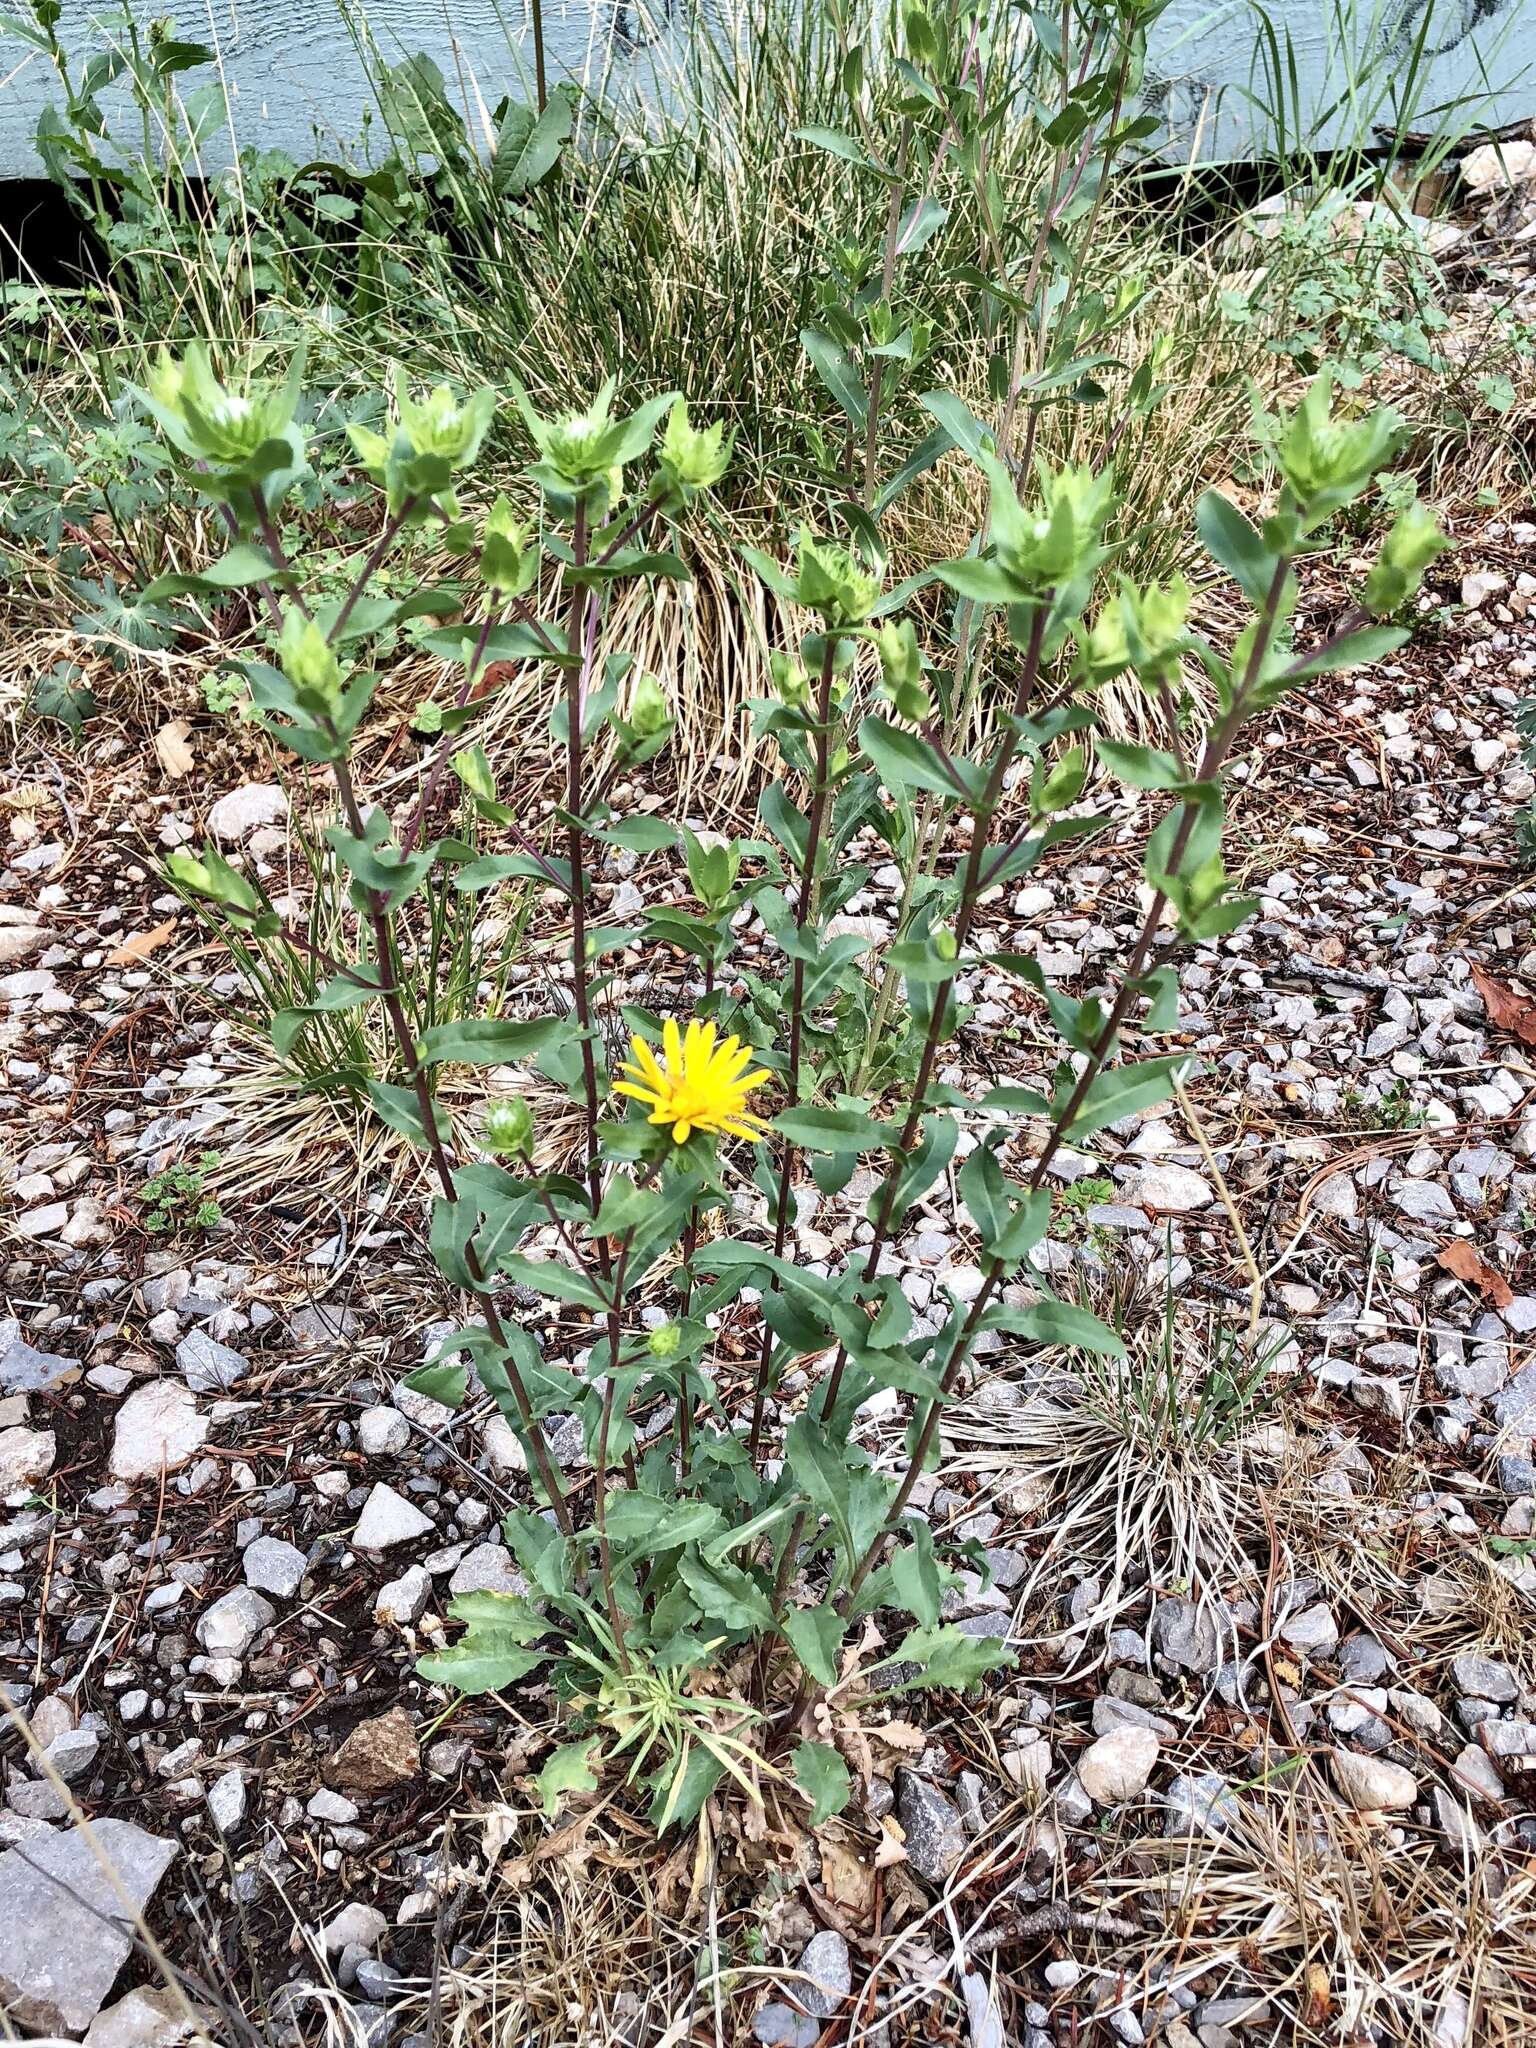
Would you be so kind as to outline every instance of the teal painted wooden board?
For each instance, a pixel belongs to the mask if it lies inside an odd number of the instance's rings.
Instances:
[[[504,92],[532,94],[527,0],[372,0],[365,19],[338,0],[206,0],[175,13],[177,33],[217,48],[218,69],[182,76],[182,89],[211,80],[222,86],[229,112],[228,128],[207,147],[210,170],[228,162],[231,145],[281,148],[301,160],[365,155],[370,97],[361,41],[368,36],[386,63],[424,51],[438,64],[475,133]],[[1428,98],[1439,102],[1478,92],[1480,120],[1499,123],[1536,113],[1536,0],[1337,0],[1355,11],[1349,38],[1381,60],[1382,73],[1402,74],[1427,7],[1434,7],[1426,46],[1433,52]],[[1242,155],[1259,127],[1246,93],[1265,84],[1255,62],[1255,17],[1248,0],[1176,0],[1157,30],[1149,68],[1149,99],[1167,118],[1173,150],[1211,156]],[[684,70],[688,11],[700,5],[749,34],[753,0],[676,0],[545,0],[545,34],[551,77],[577,77],[639,98],[674,97]],[[32,136],[40,113],[60,92],[47,59],[8,39],[0,47],[0,177],[36,176],[40,167]],[[1269,16],[1295,47],[1304,100],[1312,114],[1337,94],[1341,71],[1336,0],[1269,0]],[[84,0],[65,0],[61,36],[76,61],[103,46],[110,32],[92,25],[109,11]],[[132,0],[145,23],[166,10],[166,0]],[[129,148],[137,146],[137,116],[119,127]],[[1339,139],[1345,116],[1326,139]]]

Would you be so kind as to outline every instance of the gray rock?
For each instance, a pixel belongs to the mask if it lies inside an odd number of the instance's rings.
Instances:
[[[782,2002],[772,2000],[755,2015],[752,2022],[753,2038],[764,2048],[815,2048],[823,2031],[821,2022],[795,2010]]]
[[[357,1420],[357,1436],[360,1449],[368,1456],[396,1455],[408,1449],[411,1441],[411,1427],[406,1417],[393,1405],[380,1405],[366,1409]]]
[[[0,2001],[13,2025],[46,2034],[81,2036],[101,2007],[132,1947],[131,1932],[121,1927],[125,1906],[142,1914],[176,1853],[176,1846],[124,1821],[107,1818],[94,1821],[89,1841],[81,1828],[34,1839],[0,1857]],[[102,1857],[109,1863],[117,1884],[102,1866]]]
[[[431,1595],[433,1582],[430,1575],[421,1565],[413,1565],[400,1577],[386,1584],[375,1598],[374,1617],[379,1623],[401,1626],[413,1625],[421,1616]]]
[[[904,1833],[909,1864],[917,1874],[931,1884],[941,1884],[952,1874],[965,1853],[967,1839],[961,1816],[952,1802],[938,1789],[910,1770],[900,1769],[896,1774],[897,1814]]]
[[[210,1815],[219,1831],[226,1836],[233,1836],[243,1824],[247,1803],[244,1776],[239,1770],[231,1770],[220,1776],[208,1791],[207,1802]]]
[[[814,1935],[801,1954],[798,1967],[810,1981],[797,1984],[795,1994],[810,2016],[825,2021],[835,2017],[851,1993],[851,1964],[847,1942],[841,1934],[832,1930],[823,1930]]]
[[[1507,1386],[1494,1398],[1493,1409],[1495,1420],[1501,1429],[1517,1428],[1536,1417],[1536,1361],[1514,1375]],[[1527,1427],[1521,1434],[1531,1434]]]
[[[75,1360],[36,1350],[21,1337],[19,1323],[15,1317],[0,1318],[0,1394],[8,1395],[50,1391],[81,1370]]]
[[[124,1481],[156,1476],[177,1470],[204,1444],[210,1427],[188,1386],[172,1380],[155,1380],[134,1389],[117,1411],[110,1465],[113,1476]]]
[[[390,1486],[379,1482],[372,1488],[353,1533],[353,1543],[360,1549],[381,1551],[432,1533],[434,1526],[429,1518]]]
[[[176,1363],[193,1393],[214,1393],[227,1391],[243,1377],[249,1368],[242,1355],[216,1340],[200,1329],[193,1329],[182,1337],[176,1348]]]
[[[1393,1661],[1376,1637],[1360,1632],[1348,1637],[1340,1647],[1338,1661],[1342,1676],[1346,1683],[1357,1685],[1370,1685],[1384,1677],[1391,1668]]]
[[[1131,1184],[1127,1198],[1144,1209],[1157,1214],[1194,1212],[1205,1208],[1215,1199],[1214,1190],[1203,1177],[1191,1169],[1162,1161],[1144,1167]]]
[[[1437,1182],[1426,1180],[1408,1180],[1395,1192],[1394,1201],[1399,1211],[1413,1221],[1448,1223],[1457,1221],[1457,1211],[1449,1192]]]
[[[502,1544],[486,1541],[469,1550],[458,1563],[449,1581],[449,1592],[454,1595],[475,1591],[488,1591],[524,1594],[528,1593],[528,1583]]]
[[[1221,1663],[1221,1647],[1217,1628],[1212,1614],[1186,1598],[1170,1597],[1159,1601],[1153,1614],[1150,1633],[1153,1650],[1176,1666],[1204,1676],[1213,1673]]]
[[[307,1568],[307,1558],[296,1546],[273,1537],[263,1536],[251,1541],[243,1553],[243,1569],[247,1585],[259,1591],[287,1599],[298,1592]]]
[[[1168,1812],[1165,1831],[1170,1835],[1182,1836],[1198,1832],[1215,1835],[1225,1832],[1236,1820],[1239,1810],[1237,1795],[1220,1775],[1203,1772],[1194,1774],[1180,1774],[1172,1780],[1163,1796]]]
[[[1099,1807],[1116,1806],[1138,1798],[1146,1788],[1161,1746],[1158,1734],[1150,1728],[1127,1726],[1113,1730],[1094,1741],[1078,1760],[1077,1775],[1085,1793]]]
[[[1520,1689],[1517,1677],[1503,1661],[1476,1653],[1466,1653],[1452,1658],[1451,1675],[1459,1692],[1474,1698],[1504,1704],[1511,1703],[1518,1698]]]
[[[100,1737],[94,1728],[80,1727],[61,1732],[47,1746],[44,1752],[47,1762],[66,1784],[75,1784],[88,1775],[100,1750]]]
[[[1290,1647],[1313,1657],[1330,1655],[1339,1643],[1337,1624],[1330,1608],[1324,1603],[1319,1602],[1291,1616],[1281,1625],[1280,1634]]]
[[[259,1633],[275,1623],[278,1614],[271,1604],[250,1586],[234,1588],[211,1605],[197,1623],[196,1632],[199,1640],[210,1655],[240,1659]]]

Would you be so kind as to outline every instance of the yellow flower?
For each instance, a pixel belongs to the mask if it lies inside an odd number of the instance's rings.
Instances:
[[[664,1024],[662,1061],[640,1036],[631,1037],[632,1060],[620,1070],[629,1078],[616,1083],[616,1091],[647,1105],[651,1124],[671,1125],[675,1143],[684,1143],[695,1130],[756,1141],[766,1133],[767,1123],[745,1109],[748,1094],[771,1076],[766,1068],[747,1071],[756,1055],[732,1035],[717,1043],[714,1023],[690,1021],[684,1034],[674,1019]]]

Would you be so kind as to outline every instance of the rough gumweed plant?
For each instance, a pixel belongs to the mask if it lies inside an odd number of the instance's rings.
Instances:
[[[231,551],[206,571],[157,585],[159,597],[256,588],[272,621],[270,656],[245,665],[253,704],[277,739],[333,774],[339,812],[328,839],[350,882],[357,956],[335,961],[318,1003],[383,1009],[406,1079],[369,1086],[377,1113],[420,1148],[433,1176],[431,1250],[470,1308],[448,1352],[415,1383],[452,1406],[483,1389],[524,1446],[530,1499],[503,1523],[529,1592],[466,1594],[451,1604],[463,1634],[421,1664],[425,1676],[476,1693],[547,1675],[574,1725],[540,1776],[547,1805],[617,1767],[648,1788],[657,1824],[689,1820],[719,1783],[792,1782],[819,1819],[849,1798],[848,1768],[806,1715],[817,1688],[849,1698],[978,1682],[1007,1652],[941,1620],[953,1568],[912,1503],[946,1408],[983,1333],[1118,1358],[1117,1333],[1053,1293],[1030,1259],[1049,1228],[1055,1154],[1166,1098],[1191,1070],[1189,1055],[1124,1052],[1177,1026],[1176,950],[1232,931],[1252,906],[1233,895],[1222,857],[1223,768],[1247,723],[1313,675],[1382,657],[1405,637],[1368,619],[1403,602],[1439,541],[1417,507],[1402,512],[1353,612],[1315,648],[1294,648],[1295,564],[1380,468],[1396,435],[1390,417],[1340,415],[1326,378],[1269,438],[1275,501],[1260,525],[1212,492],[1195,515],[1204,544],[1253,607],[1230,654],[1191,630],[1187,588],[1105,583],[1117,506],[1112,473],[1034,465],[1026,485],[982,444],[991,508],[984,542],[927,572],[972,607],[1007,703],[989,742],[966,754],[950,738],[947,672],[930,661],[860,517],[853,546],[805,530],[788,562],[755,554],[752,566],[811,621],[756,713],[786,764],[759,801],[765,838],[744,843],[617,813],[591,781],[592,744],[605,724],[630,762],[651,757],[670,730],[670,709],[624,654],[599,655],[603,614],[617,580],[686,574],[660,529],[723,473],[730,447],[669,395],[618,416],[608,387],[584,413],[550,421],[516,394],[535,451],[526,518],[500,498],[481,519],[463,505],[492,402],[400,394],[392,431],[354,436],[382,496],[378,536],[349,592],[312,605],[282,536],[281,498],[305,463],[294,385],[241,388],[264,432],[209,446],[219,389],[204,363],[192,377],[163,374],[148,400],[230,529]],[[1108,769],[1161,810],[1144,850],[1147,914],[1118,976],[1079,1000],[1052,986],[1033,957],[986,949],[986,898],[1100,825],[1081,809],[1089,734]],[[554,891],[568,932],[569,1012],[419,1027],[403,965],[413,909],[433,891],[483,892],[514,877]],[[867,939],[835,922],[866,878],[861,851],[902,843],[919,800],[961,856],[919,894],[888,958],[918,1049],[908,1085],[885,1097],[847,1089],[828,1049],[827,1014],[866,982]],[[420,641],[460,678],[404,826],[363,805],[353,781],[352,742],[374,686],[369,642],[414,617]],[[545,673],[564,786],[550,837],[536,839],[498,797],[494,763],[465,737],[488,664],[508,659]],[[1032,990],[1060,1048],[1038,1083],[971,1095],[938,1079],[973,977],[1000,970]],[[504,1093],[486,1104],[478,1158],[456,1155],[430,1082],[447,1063],[538,1068],[578,1105],[580,1137],[568,1169],[539,1168],[529,1100]],[[915,1206],[954,1162],[982,1284],[918,1319],[884,1257]],[[606,930],[592,918],[591,875],[608,850],[680,848],[690,905],[657,906],[640,930]],[[797,1184],[838,1194],[871,1161],[867,1241],[841,1272],[809,1271],[789,1254]],[[611,1056],[599,1007],[616,992],[612,955],[633,943],[680,952],[702,975],[664,1014],[626,1003],[627,1056]],[[469,567],[455,584],[382,600],[368,586],[398,536],[424,526]],[[1131,675],[1166,724],[1165,746],[1118,744],[1097,731],[1095,692]],[[253,924],[271,913],[238,868],[210,852],[172,857],[177,882]],[[503,852],[427,835],[445,761]],[[527,1288],[587,1325],[576,1357],[502,1311],[508,1288]],[[860,1441],[859,1410],[892,1390],[911,1405],[905,1448],[893,1467]],[[828,1361],[803,1398],[783,1401],[785,1371],[812,1357]],[[853,669],[865,645],[879,661],[878,702],[862,704]],[[738,1220],[731,1192],[746,1172],[763,1198],[762,1220]],[[1216,710],[1203,720],[1184,682],[1191,663],[1206,671]],[[767,940],[749,957],[736,930],[749,904]],[[572,1482],[571,1419],[592,1479]]]

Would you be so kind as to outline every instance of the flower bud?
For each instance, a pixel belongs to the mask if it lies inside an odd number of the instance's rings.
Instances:
[[[677,1356],[682,1347],[683,1333],[681,1325],[676,1322],[668,1322],[651,1331],[648,1340],[648,1351],[653,1358],[659,1361],[669,1360]]]
[[[804,708],[810,701],[810,682],[803,665],[792,656],[780,650],[770,652],[770,672],[775,690],[786,706],[796,709]]]
[[[308,708],[328,714],[337,708],[341,694],[341,672],[336,655],[316,622],[294,606],[285,611],[277,646],[278,660],[284,674]]]
[[[534,1133],[534,1121],[526,1100],[516,1095],[497,1099],[487,1106],[481,1138],[485,1149],[492,1154],[523,1156],[531,1152]]]
[[[696,430],[691,426],[685,402],[680,397],[671,409],[661,448],[661,480],[664,486],[686,495],[711,487],[723,477],[729,465],[731,442],[726,435],[724,421]]]
[[[1417,592],[1427,567],[1450,544],[1429,512],[1416,498],[1401,512],[1387,535],[1378,560],[1367,577],[1362,601],[1372,613],[1380,617],[1395,612]]]
[[[911,620],[903,619],[874,629],[870,637],[881,660],[883,688],[900,716],[915,724],[928,718],[931,706],[923,675],[922,658]]]
[[[657,678],[649,673],[642,673],[636,681],[628,717],[630,728],[641,738],[651,738],[666,730],[673,721],[665,694]]]
[[[401,372],[396,386],[401,432],[415,454],[436,457],[455,470],[473,461],[488,429],[495,409],[495,393],[487,386],[460,403],[446,384],[436,385],[424,399],[412,400]]]
[[[537,565],[525,550],[529,535],[528,526],[515,520],[509,500],[502,493],[487,516],[479,567],[481,579],[493,591],[507,595],[519,595],[529,587]]]
[[[849,550],[833,542],[821,540],[802,527],[798,541],[798,567],[796,594],[802,604],[818,613],[829,627],[835,629],[864,623],[880,596],[880,579],[866,571]]]

